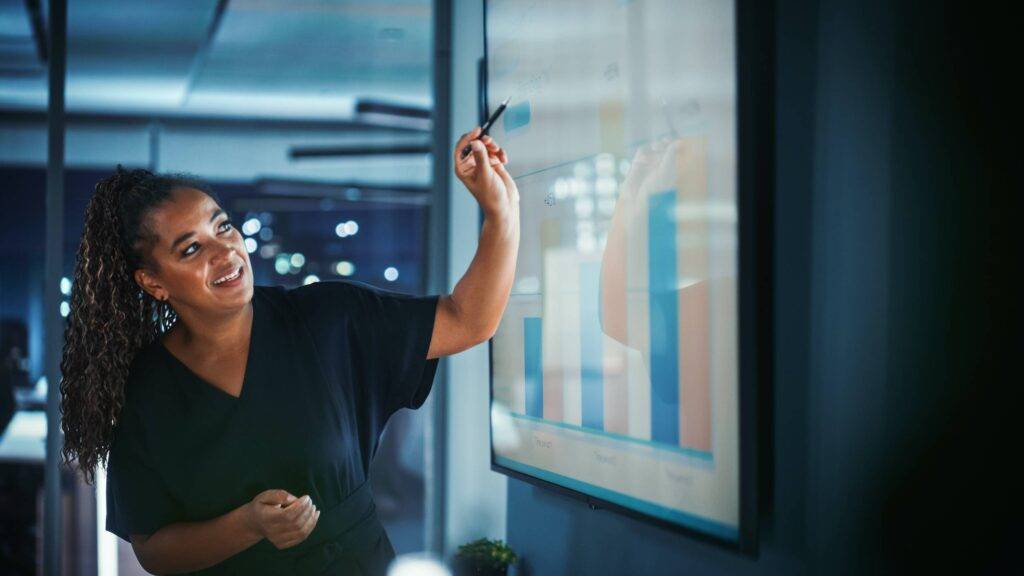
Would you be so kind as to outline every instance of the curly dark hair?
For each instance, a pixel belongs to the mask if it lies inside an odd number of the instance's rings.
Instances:
[[[125,169],[119,164],[114,174],[98,182],[85,211],[84,230],[78,247],[60,369],[63,376],[60,384],[62,427],[65,436],[62,454],[65,465],[76,459],[88,485],[93,483],[96,465],[105,463],[124,401],[129,368],[137,352],[154,341],[174,325],[178,316],[167,302],[156,300],[134,281],[134,270],[143,267],[158,271],[158,264],[149,257],[158,236],[149,227],[148,216],[151,210],[170,200],[175,189],[192,188],[202,191],[219,203],[219,198],[205,182],[186,174],[157,174],[144,169]]]

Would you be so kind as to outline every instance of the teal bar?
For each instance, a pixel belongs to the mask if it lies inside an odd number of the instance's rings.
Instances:
[[[543,418],[543,382],[542,359],[542,328],[541,317],[524,317],[524,362],[525,384],[525,405],[526,415],[537,418]]]
[[[603,416],[604,409],[603,372],[603,333],[600,323],[599,309],[600,262],[585,262],[580,265],[580,293],[581,381],[582,423],[584,427],[604,431]]]
[[[648,227],[649,333],[651,388],[651,437],[656,442],[671,445],[679,445],[679,368],[678,363],[679,333],[677,282],[676,224],[675,220],[676,194],[675,189],[651,195],[649,199]]]

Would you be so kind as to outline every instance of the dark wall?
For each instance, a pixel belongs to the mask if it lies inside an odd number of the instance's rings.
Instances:
[[[770,388],[771,430],[762,439],[768,448],[758,557],[745,557],[509,479],[508,541],[522,555],[525,574],[810,574],[875,573],[897,567],[963,568],[974,574],[1011,561],[1008,544],[1022,536],[1018,499],[1020,479],[1004,462],[1013,454],[1009,394],[1023,380],[1005,370],[1021,352],[1019,291],[1000,272],[1020,267],[1019,238],[1010,236],[1008,222],[1019,213],[1019,185],[1010,187],[995,135],[1018,106],[1003,107],[1002,82],[987,70],[1009,70],[1009,34],[997,16],[944,5],[827,0],[804,2],[777,0],[775,8],[775,173],[773,381]]]

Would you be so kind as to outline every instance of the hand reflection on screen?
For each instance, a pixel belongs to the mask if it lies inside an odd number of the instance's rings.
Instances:
[[[633,156],[629,169],[619,189],[619,196],[612,218],[601,265],[602,326],[604,333],[628,347],[646,352],[641,340],[646,341],[640,334],[631,334],[628,325],[627,292],[646,292],[648,288],[647,265],[649,264],[647,247],[642,245],[648,233],[650,195],[671,190],[680,190],[677,194],[680,199],[704,200],[705,154],[703,137],[671,139],[663,139],[640,147]],[[702,262],[693,262],[684,255],[683,262],[697,265],[677,269],[677,276],[695,278],[697,283],[703,283],[705,270]],[[680,223],[677,237],[681,237],[690,225]],[[678,223],[680,210],[676,210],[671,216]]]
[[[600,276],[602,332],[640,354],[650,386],[652,413],[652,440],[705,451],[710,450],[710,400],[709,287],[708,274],[710,217],[705,140],[700,135],[659,142],[638,149],[620,189],[603,256]]]

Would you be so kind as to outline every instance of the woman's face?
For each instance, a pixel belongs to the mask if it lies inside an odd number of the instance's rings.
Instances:
[[[144,289],[158,299],[166,298],[179,314],[186,308],[201,312],[214,314],[243,306],[250,301],[253,291],[253,282],[249,258],[242,235],[228,220],[228,216],[212,198],[201,191],[190,188],[180,188],[173,193],[171,200],[160,205],[148,214],[148,227],[159,237],[149,256],[157,266],[157,270],[142,269],[135,271],[135,279]],[[225,283],[215,283],[218,279],[236,274],[240,269],[240,277]]]

